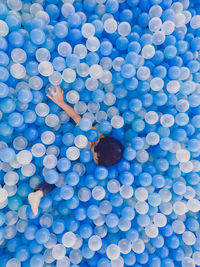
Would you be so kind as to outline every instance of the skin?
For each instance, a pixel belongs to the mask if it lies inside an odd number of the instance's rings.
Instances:
[[[71,107],[64,101],[63,96],[63,90],[59,87],[61,86],[55,86],[56,92],[54,92],[52,88],[49,88],[49,90],[52,95],[47,94],[48,99],[49,98],[66,112],[76,123],[79,123],[81,119],[81,116]],[[91,147],[92,148],[90,148],[93,154],[93,160],[94,160],[97,165],[98,163],[98,161],[97,154],[98,153],[94,152],[94,148],[97,144],[99,141],[98,139],[98,141],[90,143]]]
[[[56,92],[54,92],[52,88],[49,88],[51,95],[47,94],[48,99],[49,98],[60,107],[74,120],[76,124],[80,122],[81,118],[81,116],[71,107],[64,101],[63,96],[63,90],[59,87],[61,86],[55,86]],[[42,191],[40,190],[35,191],[37,192],[33,192],[28,195],[28,199],[31,206],[33,212],[35,216],[38,214],[38,209],[40,202],[41,199],[44,195]],[[90,142],[90,149],[93,154],[93,159],[96,164],[98,164],[98,159],[97,154],[94,150],[95,146],[98,144],[99,140],[95,142]]]

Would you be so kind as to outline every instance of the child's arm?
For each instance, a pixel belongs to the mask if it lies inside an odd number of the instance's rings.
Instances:
[[[66,103],[65,102],[63,98],[63,90],[61,90],[60,86],[55,86],[56,90],[56,92],[53,91],[52,88],[49,88],[49,90],[52,95],[53,96],[51,96],[47,94],[47,98],[48,97],[59,106],[77,123],[81,120],[81,116],[71,107]]]

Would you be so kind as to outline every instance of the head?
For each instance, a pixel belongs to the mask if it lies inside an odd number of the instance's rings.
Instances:
[[[113,165],[117,163],[122,159],[123,153],[123,147],[119,140],[116,139],[111,137],[105,137],[101,138],[96,142],[92,143],[91,148],[92,153],[93,151],[93,158],[96,164],[101,165],[108,167]]]

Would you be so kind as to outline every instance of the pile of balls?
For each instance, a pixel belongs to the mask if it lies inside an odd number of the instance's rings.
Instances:
[[[125,266],[178,267],[191,267],[200,266],[200,232],[199,228],[200,194],[200,43],[200,2],[196,0],[56,0],[2,0],[0,4],[0,267],[79,267],[121,267]],[[98,140],[98,131],[104,135],[108,135],[120,140],[124,147],[123,158],[118,164],[107,168],[94,163],[89,143]],[[46,96],[49,87],[59,85],[64,91],[64,99],[83,117],[77,128],[74,123],[64,111]],[[34,216],[26,197],[44,180],[50,184],[57,184],[52,192],[41,199],[38,216]]]

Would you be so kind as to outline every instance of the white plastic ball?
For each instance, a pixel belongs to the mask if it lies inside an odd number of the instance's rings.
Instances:
[[[117,29],[117,23],[115,19],[111,18],[110,18],[106,20],[105,20],[104,24],[104,28],[106,32],[111,34],[115,32]]]
[[[113,260],[117,259],[120,255],[120,249],[117,245],[113,244],[112,244],[108,246],[106,250],[107,257],[111,260]]]
[[[100,237],[96,235],[94,235],[90,237],[88,241],[88,246],[92,251],[96,251],[100,250],[100,249],[102,245],[102,241]]]
[[[38,67],[38,70],[41,75],[46,77],[52,75],[53,73],[53,66],[51,62],[47,61],[44,61],[40,62],[40,63]]]
[[[62,243],[64,246],[68,248],[73,247],[74,243],[75,245],[76,239],[76,235],[72,232],[66,232],[62,237]]]
[[[68,148],[66,152],[66,154],[67,158],[74,161],[78,159],[80,155],[80,151],[77,147],[73,146],[72,146]]]
[[[63,71],[62,76],[63,80],[68,83],[71,83],[75,81],[76,77],[76,73],[73,69],[67,68]]]

